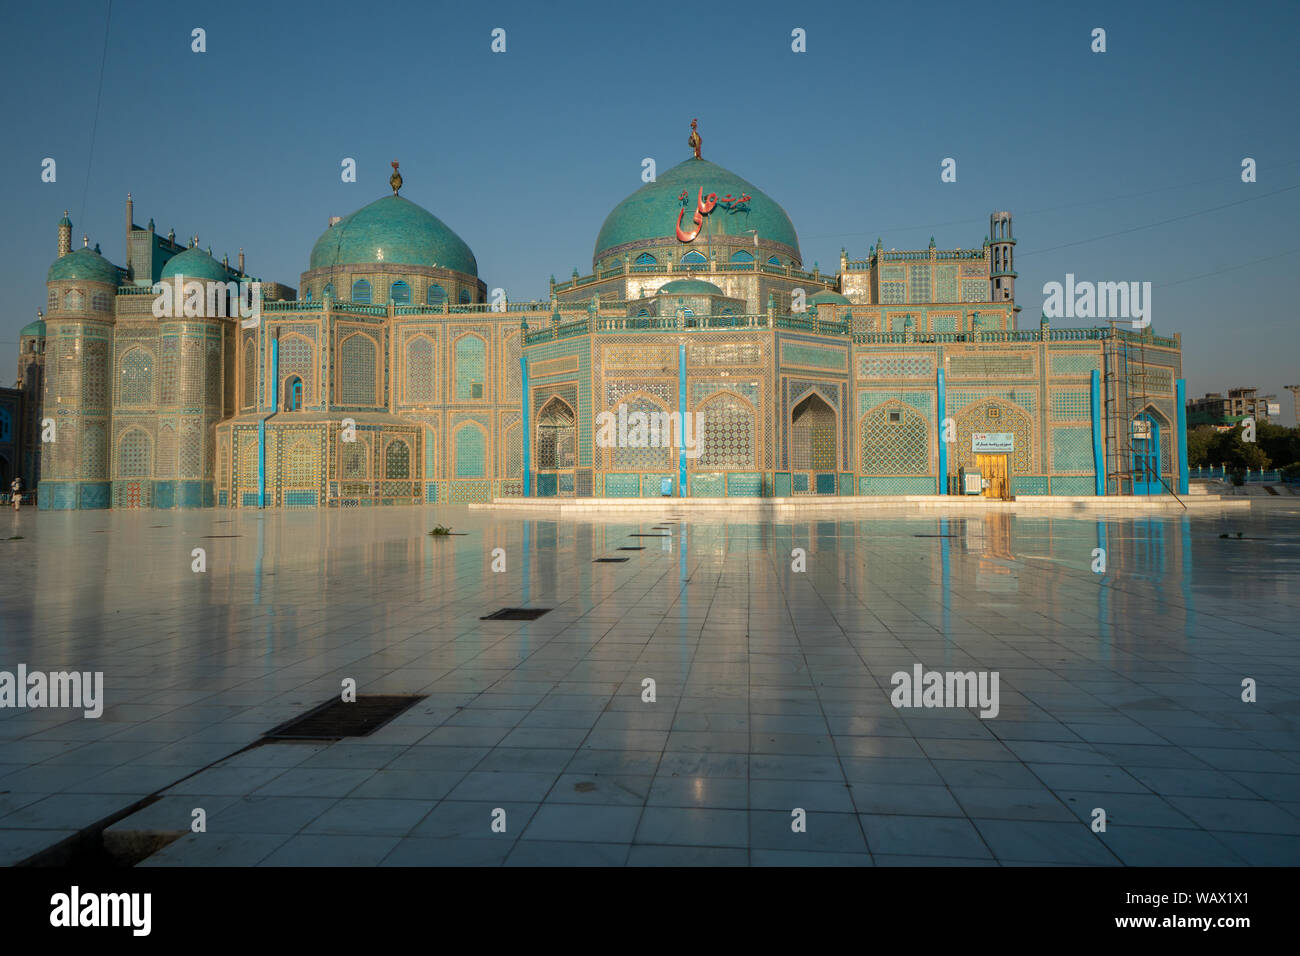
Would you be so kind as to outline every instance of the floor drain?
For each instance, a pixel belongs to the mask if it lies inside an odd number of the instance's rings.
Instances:
[[[626,557],[604,557],[593,560],[593,563],[623,563],[629,561],[630,559]]]
[[[615,550],[622,551],[639,551],[647,549],[643,546],[621,546]]]
[[[479,618],[483,620],[532,621],[549,612],[550,608],[502,608],[495,613]]]
[[[263,740],[337,740],[346,737],[368,736],[420,701],[426,698],[418,695],[361,695],[353,702],[331,700],[313,709],[300,717],[280,725],[264,735]]]

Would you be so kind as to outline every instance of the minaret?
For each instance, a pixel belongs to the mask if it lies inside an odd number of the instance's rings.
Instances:
[[[990,257],[991,302],[1015,301],[1014,240],[1012,233],[1012,217],[1010,212],[1000,211],[990,214]]]
[[[133,220],[133,202],[132,195],[129,191],[126,200],[125,212],[127,236],[129,236],[134,227]]]
[[[58,224],[58,255],[60,258],[68,254],[71,250],[72,223],[68,217],[68,210],[65,209],[63,217]]]
[[[238,271],[241,276],[245,274],[245,262],[243,249],[240,246],[238,254]]]

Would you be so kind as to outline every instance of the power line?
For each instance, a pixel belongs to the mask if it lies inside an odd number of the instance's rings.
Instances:
[[[1194,181],[1098,199],[1092,199],[1022,211],[1016,214],[1020,218],[1084,206],[1092,206],[1153,195],[1163,192],[1225,181],[1222,174]],[[927,230],[984,222],[983,218],[968,218],[959,220],[925,225],[908,225],[883,227],[873,231],[879,235],[892,231]],[[804,236],[804,241],[828,238],[860,236],[869,236],[873,232],[847,232]],[[1270,165],[1269,169],[1286,169],[1300,164],[1300,159],[1287,163]]]
[[[93,119],[89,152],[87,157],[86,176],[80,212],[80,221],[85,222],[85,210],[91,173],[103,88],[103,80],[108,46],[111,18],[112,0],[108,0],[108,7],[100,69],[95,109]]]
[[[1259,200],[1300,188],[1299,183],[1281,189],[1225,204],[1191,212],[1186,214],[1109,233],[1020,254],[1019,258],[1035,255],[1102,240],[1188,219],[1193,217]]]
[[[1271,260],[1300,254],[1300,249],[1294,249],[1285,252],[1255,259],[1249,261],[1210,272],[1199,274],[1175,281],[1157,284],[1152,288],[1164,288],[1203,278],[1241,269],[1253,265]]]

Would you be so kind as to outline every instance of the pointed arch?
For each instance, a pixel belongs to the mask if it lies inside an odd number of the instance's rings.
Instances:
[[[435,358],[436,352],[433,340],[428,335],[421,333],[407,339],[405,347],[405,402],[412,404],[427,404],[435,401]]]
[[[153,354],[142,346],[133,346],[126,351],[120,360],[119,392],[118,403],[125,405],[149,405],[153,403]]]
[[[918,410],[897,399],[888,399],[865,412],[859,419],[859,452],[860,470],[863,474],[887,476],[904,475],[931,475],[930,452],[930,423]]]
[[[299,399],[298,410],[314,403],[315,365],[315,347],[312,341],[299,333],[289,333],[280,338],[278,346],[279,381],[277,385],[281,410],[290,410],[288,382],[296,378],[301,385],[297,398]]]
[[[703,443],[703,450],[691,467],[703,470],[736,469],[754,469],[757,463],[757,416],[755,407],[747,399],[731,390],[722,390],[712,394],[696,407],[698,428],[693,440]]]
[[[484,399],[487,368],[487,342],[481,335],[471,332],[466,332],[455,339],[452,348],[454,401],[459,402]]]
[[[814,388],[810,390],[793,405],[789,424],[790,433],[790,465],[793,470],[826,472],[837,470],[837,432],[838,416],[834,408]]]
[[[573,408],[559,396],[553,396],[538,410],[535,433],[536,463],[537,470],[555,470],[573,468],[576,463],[576,415]]]
[[[404,439],[399,438],[391,440],[385,450],[385,478],[389,480],[405,480],[411,478],[411,463],[412,457],[410,444]]]
[[[969,404],[956,415],[955,467],[974,468],[975,461],[971,436],[976,432],[1010,432],[1014,437],[1010,463],[1012,476],[1040,474],[1036,469],[1035,433],[1029,413],[1019,406],[1005,399],[994,397],[987,397]]]
[[[472,420],[458,424],[453,433],[454,469],[456,478],[485,478],[487,461],[486,452],[486,433],[481,425]]]
[[[339,345],[338,380],[339,404],[346,406],[373,406],[378,404],[376,396],[378,376],[377,364],[378,350],[375,340],[367,334],[356,332],[345,337]]]

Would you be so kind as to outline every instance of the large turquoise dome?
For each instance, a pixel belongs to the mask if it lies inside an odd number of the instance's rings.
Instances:
[[[166,280],[180,274],[186,278],[201,281],[232,281],[233,273],[224,267],[206,252],[194,246],[174,256],[167,261],[161,271],[161,279]]]
[[[47,274],[47,281],[77,280],[103,283],[116,286],[119,280],[119,272],[115,266],[96,251],[85,247],[71,252],[55,260]]]
[[[477,262],[468,245],[454,232],[436,217],[418,205],[400,196],[388,196],[376,201],[345,217],[322,234],[311,251],[309,270],[347,265],[385,263],[401,265],[445,268],[477,277]]]
[[[688,231],[693,228],[692,219],[701,187],[705,197],[714,192],[721,201],[706,218],[706,233],[752,239],[750,230],[756,230],[758,239],[780,243],[793,249],[797,258],[801,259],[795,227],[782,207],[752,184],[724,168],[705,160],[691,158],[666,171],[619,203],[608,215],[598,235],[593,258],[597,261],[611,248],[638,241],[671,238],[675,243],[678,213],[683,208],[682,193],[687,193],[682,228]],[[725,208],[722,203],[728,195],[735,197],[750,196],[749,202]]]

